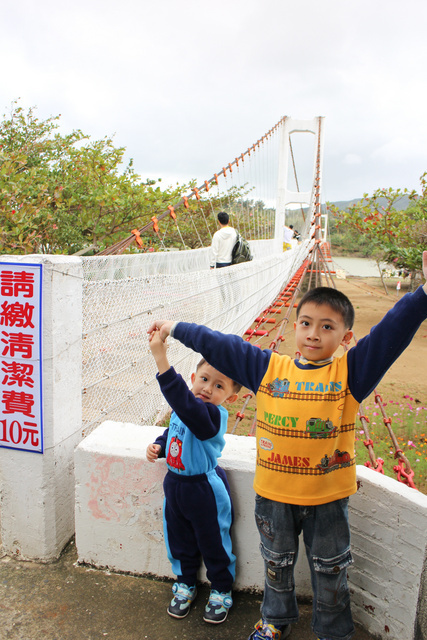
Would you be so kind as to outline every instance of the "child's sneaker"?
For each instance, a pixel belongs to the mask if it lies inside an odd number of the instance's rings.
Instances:
[[[204,611],[203,619],[207,622],[217,624],[224,622],[227,617],[229,608],[231,607],[233,603],[231,591],[221,593],[216,590],[212,589],[210,593],[209,599]]]
[[[186,584],[174,582],[172,590],[174,595],[167,609],[169,615],[175,618],[183,618],[187,616],[190,610],[191,603],[193,602],[197,594],[197,590],[195,586],[189,588]]]
[[[275,626],[264,621],[261,619],[255,624],[255,629],[249,637],[248,640],[283,640],[289,636],[291,631],[291,625],[285,625]]]

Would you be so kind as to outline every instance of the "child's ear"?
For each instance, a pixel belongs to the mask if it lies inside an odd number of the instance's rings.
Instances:
[[[191,376],[191,382],[194,386],[195,377],[195,373],[192,373]]]
[[[295,320],[294,325],[294,330],[296,330],[297,324]]]
[[[236,401],[238,397],[238,395],[239,394],[235,393],[231,395],[224,401],[227,403],[232,403]]]
[[[353,337],[353,331],[349,330],[347,330],[340,344],[343,346],[348,346],[350,343]]]

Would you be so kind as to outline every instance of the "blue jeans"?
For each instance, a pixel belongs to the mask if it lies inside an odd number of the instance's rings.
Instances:
[[[353,563],[350,548],[350,535],[348,519],[348,498],[316,506],[301,506],[282,503],[270,500],[256,495],[255,516],[261,540],[260,547],[265,567],[265,586],[261,612],[263,619],[274,625],[284,625],[297,621],[299,616],[295,592],[294,569],[298,554],[299,535],[302,531],[311,573],[313,597],[312,630],[318,637],[330,640],[349,640],[355,631],[350,608],[350,596],[347,581],[347,567]]]

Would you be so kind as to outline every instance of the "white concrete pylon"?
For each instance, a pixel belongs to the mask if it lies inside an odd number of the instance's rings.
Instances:
[[[47,562],[58,558],[64,547],[74,534],[74,450],[82,436],[81,392],[82,276],[81,258],[65,256],[26,255],[22,256],[1,256],[1,263],[42,264],[42,369],[43,391],[43,422],[44,448],[43,453],[0,447],[1,526],[1,545],[3,553],[23,559]]]

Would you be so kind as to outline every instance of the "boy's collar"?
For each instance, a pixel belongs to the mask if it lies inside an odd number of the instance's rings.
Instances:
[[[302,356],[300,356],[299,361],[299,363],[304,364],[302,365],[311,364],[320,366],[331,363],[333,361],[334,357],[332,356],[329,358],[322,360],[315,361],[309,360]]]

